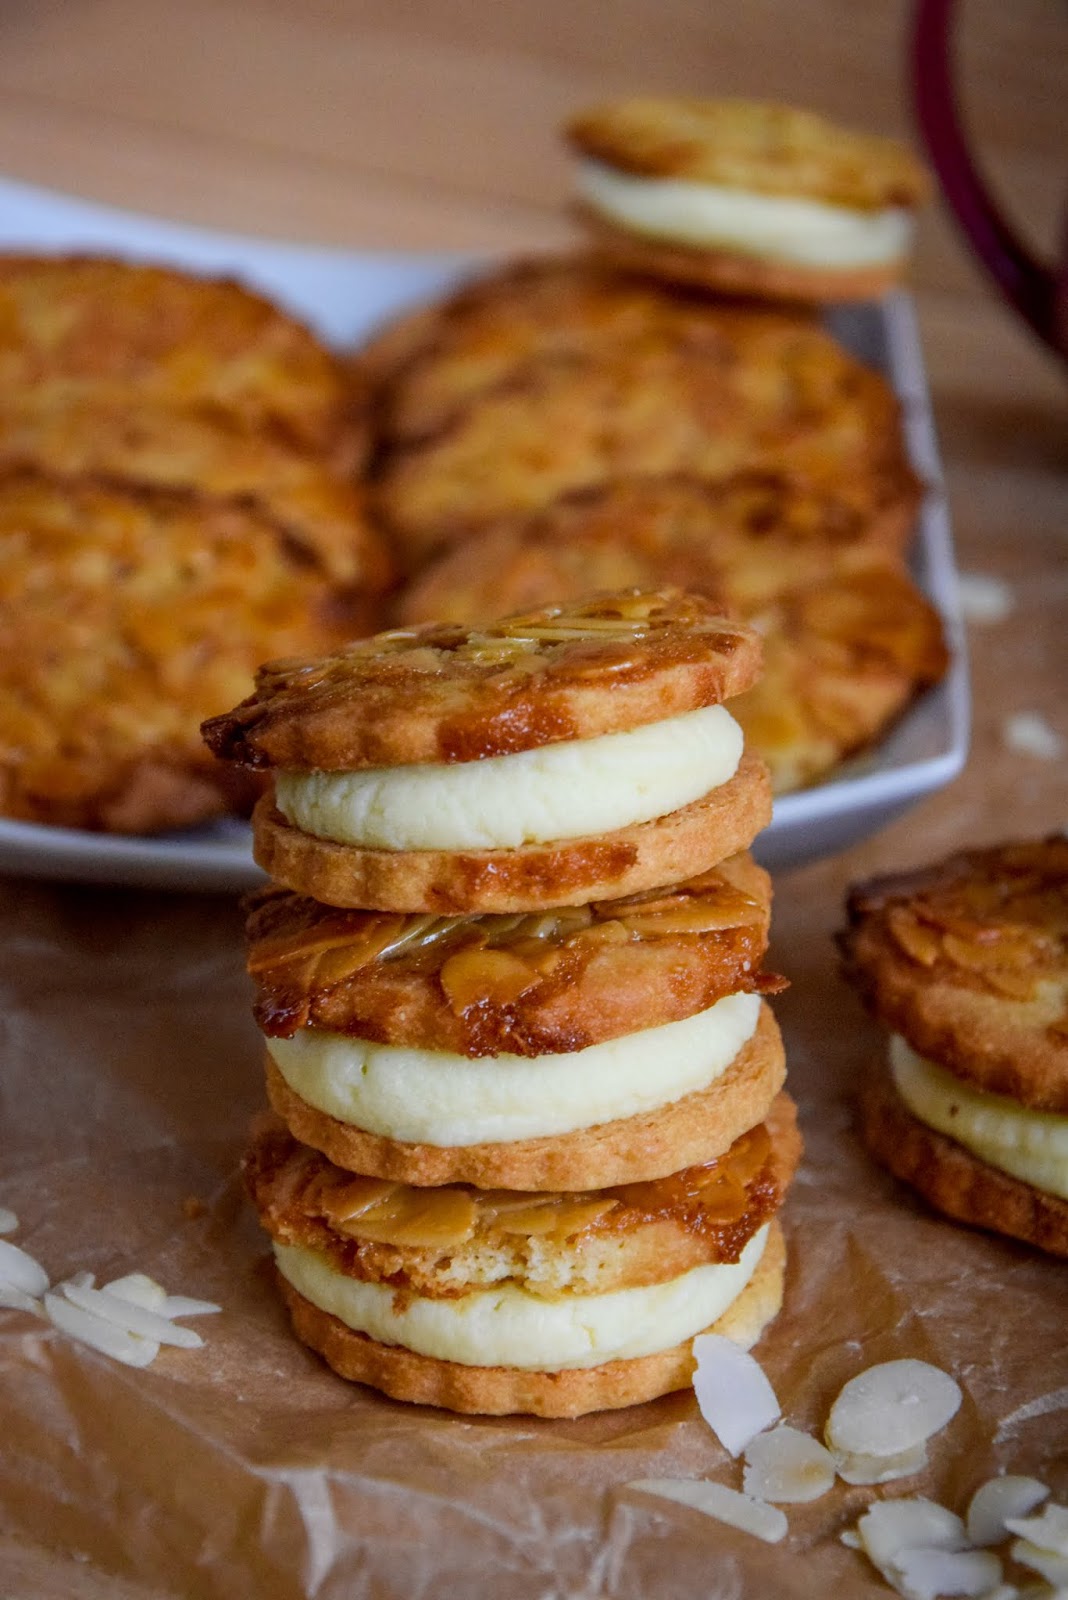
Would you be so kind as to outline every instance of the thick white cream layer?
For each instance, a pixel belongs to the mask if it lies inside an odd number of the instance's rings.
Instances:
[[[631,230],[662,240],[695,247],[723,247],[774,262],[835,269],[882,265],[898,260],[908,249],[912,227],[910,214],[897,208],[868,212],[806,199],[775,196],[688,180],[646,178],[623,173],[601,163],[586,160],[578,165],[577,182],[580,195],[602,216]]]
[[[750,1281],[764,1252],[767,1224],[752,1237],[737,1263],[701,1266],[663,1284],[602,1294],[542,1299],[514,1285],[473,1292],[453,1301],[409,1296],[398,1311],[393,1288],[346,1277],[313,1251],[277,1243],[273,1247],[279,1270],[301,1295],[351,1328],[385,1344],[397,1345],[426,1356],[470,1366],[499,1366],[545,1372],[597,1366],[614,1359],[631,1359],[667,1350],[709,1327],[727,1310]]]
[[[890,1045],[891,1069],[899,1095],[919,1121],[956,1141],[991,1166],[1021,1180],[1043,1192],[1068,1200],[1068,1116],[1031,1110],[1006,1097],[977,1090],[913,1051],[904,1039],[894,1035]]]
[[[570,839],[612,831],[663,816],[695,800],[732,777],[741,759],[743,738],[740,727],[722,706],[712,706],[627,731],[466,763],[428,764],[350,772],[279,771],[276,782],[277,807],[289,821],[304,832],[349,845],[382,850],[483,850]]]
[[[530,1058],[507,1055],[472,1059],[451,1053],[380,1045],[320,1030],[302,1029],[290,1039],[269,1038],[267,1048],[290,1089],[317,1109],[368,1132],[403,1141],[449,1148],[563,1134],[661,1107],[711,1083],[724,1072],[756,1029],[761,1003],[759,995],[738,993],[691,1017],[593,1045],[581,1051]]]

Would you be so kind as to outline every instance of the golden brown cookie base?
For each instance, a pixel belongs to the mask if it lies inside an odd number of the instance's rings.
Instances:
[[[498,1367],[471,1367],[423,1356],[397,1346],[387,1346],[353,1330],[300,1295],[279,1273],[277,1280],[297,1337],[323,1357],[339,1376],[377,1388],[392,1398],[477,1415],[527,1414],[544,1417],[573,1417],[639,1403],[688,1386],[693,1373],[692,1340],[647,1357],[609,1362],[599,1367],[543,1373]],[[750,1283],[709,1331],[729,1337],[746,1349],[752,1346],[782,1306],[786,1248],[779,1222],[771,1222],[765,1250]]]
[[[902,281],[906,263],[903,259],[877,266],[834,269],[771,261],[725,248],[702,248],[676,244],[631,232],[604,219],[587,206],[579,206],[582,223],[591,232],[596,257],[619,268],[718,293],[808,305],[869,300],[883,296]]]
[[[880,1067],[865,1091],[860,1104],[860,1132],[871,1153],[897,1177],[918,1191],[933,1207],[952,1218],[1027,1242],[1055,1256],[1068,1258],[1068,1201],[1041,1191],[1004,1172],[995,1169],[950,1138],[930,1128],[915,1117],[896,1092],[888,1068]]]
[[[761,761],[744,755],[735,776],[702,798],[659,819],[604,834],[566,841],[487,851],[392,851],[363,849],[313,837],[294,828],[278,813],[271,795],[264,796],[253,814],[255,860],[272,878],[289,888],[333,906],[408,912],[464,913],[529,911],[621,896],[684,880],[747,848],[772,816],[768,772]]]
[[[649,1181],[722,1155],[740,1135],[764,1120],[785,1078],[785,1058],[779,1029],[770,1008],[764,1003],[754,1035],[716,1082],[661,1108],[572,1133],[498,1143],[451,1147],[401,1142],[363,1131],[309,1105],[290,1088],[270,1058],[266,1058],[269,1101],[297,1139],[325,1153],[339,1168],[425,1187],[463,1181],[484,1189],[497,1187],[541,1191],[603,1188],[626,1183]]]

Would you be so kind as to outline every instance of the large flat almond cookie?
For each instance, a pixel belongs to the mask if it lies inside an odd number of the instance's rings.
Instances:
[[[738,1137],[764,1120],[785,1079],[785,1057],[781,1036],[770,1007],[763,1004],[756,1031],[724,1073],[709,1086],[656,1110],[570,1133],[498,1143],[448,1147],[401,1142],[370,1133],[316,1109],[293,1092],[268,1056],[267,1085],[271,1105],[298,1140],[324,1153],[336,1165],[350,1171],[419,1186],[466,1182],[478,1187],[541,1190],[587,1189],[652,1180],[720,1156]]]
[[[1068,1258],[1068,1201],[1035,1188],[1016,1177],[993,1168],[957,1142],[925,1125],[911,1113],[896,1091],[887,1068],[878,1067],[860,1100],[860,1130],[865,1143],[878,1162],[924,1197],[936,1209],[954,1219],[1024,1241],[1056,1256]]]
[[[532,911],[633,894],[650,888],[682,881],[747,848],[771,817],[771,792],[766,766],[754,757],[744,755],[734,776],[697,801],[654,820],[591,837],[508,849],[451,851],[366,849],[317,838],[295,828],[278,812],[270,795],[265,795],[254,810],[254,853],[257,863],[280,884],[333,906],[449,914]]]
[[[1034,1110],[1068,1114],[1068,839],[1053,835],[1050,839],[961,852],[925,870],[875,879],[852,890],[847,903],[848,925],[840,936],[845,973],[874,1015],[903,1036],[913,1048],[984,1091],[1006,1096]]]
[[[621,1408],[689,1386],[694,1369],[691,1340],[656,1354],[588,1369],[541,1373],[497,1367],[472,1367],[422,1356],[395,1346],[386,1346],[350,1329],[338,1319],[314,1306],[278,1275],[279,1286],[298,1338],[318,1352],[340,1376],[375,1387],[392,1398],[477,1415],[527,1414],[545,1417],[574,1417],[594,1411]],[[753,1345],[782,1306],[786,1252],[781,1227],[773,1220],[763,1255],[750,1283],[709,1331],[724,1334],[746,1349]]]
[[[381,1043],[478,1057],[499,1054],[530,1056],[582,1050],[598,1042],[694,1015],[730,993],[777,986],[760,972],[770,915],[770,878],[745,854],[672,888],[550,912],[444,918],[338,909],[278,888],[261,890],[248,901],[248,969],[256,984],[255,1020],[268,1036],[290,1038],[303,1028],[320,1029]]]

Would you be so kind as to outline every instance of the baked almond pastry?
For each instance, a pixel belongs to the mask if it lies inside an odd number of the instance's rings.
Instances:
[[[655,1181],[574,1192],[531,1193],[453,1185],[425,1190],[343,1172],[296,1142],[280,1127],[266,1127],[255,1140],[244,1167],[250,1193],[272,1242],[282,1290],[298,1336],[324,1356],[336,1371],[399,1398],[475,1413],[567,1416],[635,1403],[686,1385],[692,1373],[691,1344],[694,1335],[712,1326],[749,1345],[778,1308],[782,1293],[783,1245],[774,1217],[801,1153],[791,1101],[780,1095],[765,1124],[744,1133],[722,1156]]]
[[[280,884],[332,905],[395,911],[524,911],[627,894],[688,878],[746,847],[769,816],[765,768],[743,753],[741,732],[721,702],[749,687],[760,670],[759,636],[695,596],[631,592],[514,616],[478,629],[430,626],[381,634],[319,659],[277,663],[261,669],[255,693],[232,712],[206,722],[203,735],[216,754],[251,769],[273,769],[274,786],[255,811],[255,858]]]
[[[848,903],[849,923],[841,939],[847,975],[875,1016],[894,1030],[888,1073],[880,1073],[865,1099],[862,1130],[873,1153],[947,1215],[1028,1241],[1057,1255],[1068,1255],[1068,839],[1055,838],[963,852],[930,869],[874,881],[853,890]]]
[[[134,833],[181,827],[220,814],[255,798],[246,778],[211,758],[198,735],[201,720],[246,690],[265,651],[327,649],[359,628],[365,615],[363,596],[335,583],[329,562],[300,547],[254,507],[105,482],[56,480],[27,471],[0,472],[0,813],[25,820]]]
[[[885,292],[901,279],[908,258],[914,211],[929,196],[930,182],[920,163],[898,142],[842,128],[804,110],[763,102],[646,97],[610,102],[581,113],[567,124],[564,135],[578,159],[576,183],[582,217],[591,225],[595,249],[611,263],[713,291],[806,302],[865,299]]]
[[[684,477],[629,479],[566,496],[537,516],[507,519],[437,558],[401,594],[397,615],[403,624],[438,621],[477,623],[502,608],[527,607],[603,589],[673,585],[701,594],[759,629],[764,641],[764,676],[731,705],[746,735],[746,747],[768,763],[775,791],[784,792],[821,777],[841,760],[874,742],[922,689],[940,680],[948,661],[939,618],[895,555],[867,544],[867,524],[836,497],[814,498],[775,474],[745,473],[715,485]]]

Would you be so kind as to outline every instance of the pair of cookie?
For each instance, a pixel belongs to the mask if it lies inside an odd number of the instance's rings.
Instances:
[[[876,1158],[948,1216],[1031,1243],[1057,1256],[1068,1257],[1068,840],[1056,836],[1043,841],[967,851],[927,870],[880,879],[854,889],[848,901],[849,925],[841,937],[846,974],[877,1018],[894,1030],[888,1065],[871,1080],[862,1102],[861,1133]]]
[[[135,833],[183,826],[243,805],[249,790],[212,760],[199,737],[200,720],[248,692],[256,665],[268,656],[329,648],[364,628],[370,599],[389,579],[388,560],[352,480],[367,451],[366,402],[353,377],[299,322],[236,283],[103,259],[0,256],[0,736],[0,813],[26,820]]]
[[[274,788],[254,817],[257,857],[278,881],[249,905],[249,963],[268,1049],[268,1090],[277,1119],[261,1130],[246,1161],[249,1188],[275,1251],[280,1283],[296,1332],[339,1372],[401,1398],[473,1412],[565,1416],[642,1401],[689,1383],[692,1336],[712,1326],[749,1345],[780,1305],[784,1255],[776,1214],[800,1152],[779,1034],[762,996],[780,983],[764,973],[770,882],[744,852],[770,812],[766,772],[748,756],[726,706],[759,672],[759,638],[691,596],[631,592],[486,625],[396,630],[324,659],[264,669],[255,697],[204,730],[218,754],[273,771]]]

